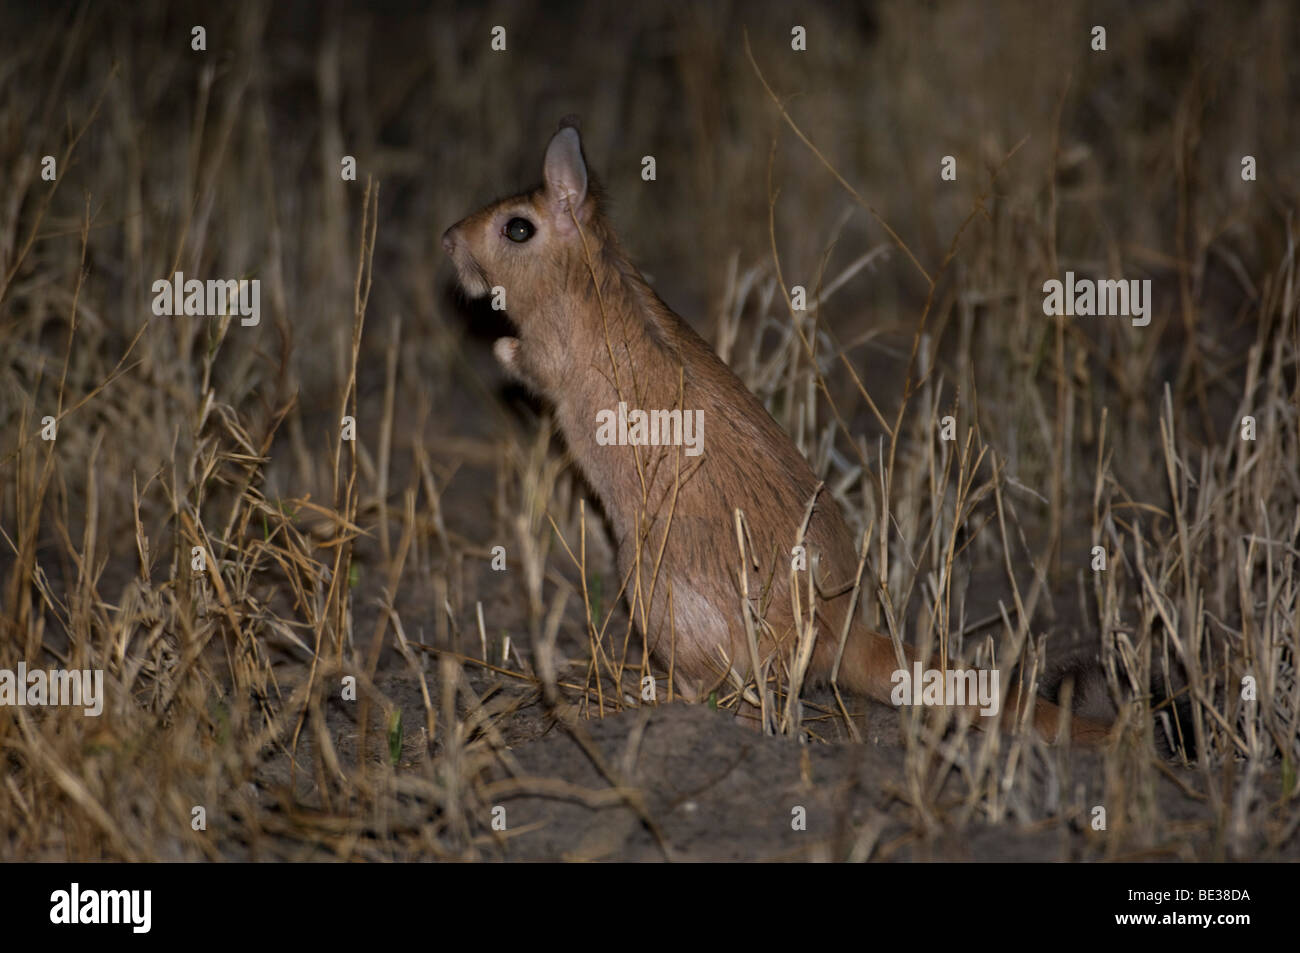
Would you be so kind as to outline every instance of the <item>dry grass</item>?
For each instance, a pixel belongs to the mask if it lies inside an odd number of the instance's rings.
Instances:
[[[1029,736],[975,733],[902,712],[903,773],[884,779],[914,838],[970,823],[1043,822],[1076,832],[1090,857],[1269,856],[1296,847],[1300,724],[1300,425],[1299,148],[1283,122],[1297,107],[1296,12],[1283,3],[1194,15],[1180,6],[1055,11],[1008,1],[990,17],[958,4],[927,12],[896,2],[846,22],[833,4],[806,10],[811,51],[792,58],[780,6],[703,4],[673,12],[585,9],[590,28],[568,64],[554,63],[558,25],[516,8],[378,16],[350,10],[301,26],[302,11],[250,5],[207,20],[209,52],[189,50],[194,11],[150,3],[119,17],[87,5],[26,25],[10,10],[0,65],[0,416],[0,664],[104,670],[109,700],[99,719],[73,709],[0,707],[0,857],[35,859],[377,859],[497,857],[528,830],[493,831],[491,806],[518,793],[632,810],[666,857],[673,845],[634,781],[634,757],[612,763],[587,735],[586,720],[638,706],[643,675],[671,684],[641,653],[601,523],[538,406],[501,391],[484,346],[448,294],[435,235],[494,193],[530,180],[554,119],[575,110],[625,236],[667,300],[701,328],[798,443],[864,543],[857,602],[870,622],[891,636],[1053,684],[1064,656],[1096,652],[1121,728],[1099,763],[1109,831],[1092,832],[1076,761]],[[809,627],[788,659],[756,660],[770,677],[717,689],[722,709],[748,697],[775,731],[814,738],[861,737],[860,702],[804,690]],[[1043,317],[1041,283],[1070,269],[1154,281],[1153,322]],[[152,316],[150,283],[171,273],[262,281],[262,323]],[[597,766],[601,787],[527,774],[512,748],[560,721]],[[1155,791],[1170,776],[1204,808],[1192,819],[1171,817]],[[871,824],[847,834],[846,857],[889,856]],[[1094,20],[1112,24],[1104,59],[1082,40]],[[488,50],[488,27],[510,25],[509,58]],[[817,594],[798,576],[796,618],[809,620]],[[958,183],[939,182],[938,158],[958,156]],[[660,182],[639,181],[644,153],[659,156]],[[341,155],[358,157],[358,182],[339,180]],[[1245,153],[1259,157],[1259,181],[1239,181]],[[57,156],[58,180],[40,180],[43,155]],[[488,569],[496,545],[507,548],[508,572]],[[809,289],[808,311],[790,306],[794,284]],[[356,441],[340,440],[342,416],[356,418]],[[1106,550],[1108,570],[1091,571],[1093,546]],[[41,439],[43,417],[57,419],[57,441]]]

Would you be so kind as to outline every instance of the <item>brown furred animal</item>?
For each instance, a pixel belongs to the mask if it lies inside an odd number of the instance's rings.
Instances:
[[[541,187],[491,204],[448,229],[442,240],[463,288],[473,296],[504,289],[506,311],[519,336],[498,339],[493,352],[509,373],[554,405],[559,429],[610,520],[629,606],[657,663],[672,670],[680,693],[697,700],[724,682],[731,668],[742,680],[751,676],[754,652],[744,621],[735,510],[745,513],[749,597],[759,658],[785,676],[798,639],[791,597],[791,555],[811,500],[816,500],[803,537],[809,570],[817,570],[815,642],[807,675],[825,682],[832,674],[859,560],[850,528],[794,443],[705,341],[662,302],[622,251],[590,182],[577,129],[563,124],[546,149]],[[854,614],[845,644],[836,684],[888,704],[898,660],[892,640],[869,630]],[[704,451],[695,456],[679,445],[619,445],[600,424],[619,414],[620,403],[634,410],[691,411]],[[1039,699],[1032,718],[1042,737],[1055,739],[1060,711]],[[1099,741],[1106,726],[1076,718],[1071,733],[1076,740]],[[1003,704],[1003,724],[1009,724],[1018,706],[1014,687]],[[808,606],[806,575],[797,575],[804,615]],[[919,654],[903,645],[908,671]]]

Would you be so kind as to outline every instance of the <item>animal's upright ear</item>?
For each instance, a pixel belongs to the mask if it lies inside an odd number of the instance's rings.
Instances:
[[[576,128],[566,125],[554,135],[548,146],[544,161],[544,175],[545,191],[556,226],[562,229],[573,229],[571,214],[580,217],[588,188],[588,173],[582,153],[580,138]]]

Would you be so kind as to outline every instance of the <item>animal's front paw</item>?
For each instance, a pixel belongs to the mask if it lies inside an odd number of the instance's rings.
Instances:
[[[520,344],[519,339],[514,337],[501,337],[494,342],[493,351],[496,358],[503,368],[513,374],[519,374],[518,363],[519,348]]]
[[[534,390],[539,389],[535,376],[527,366],[527,362],[521,349],[521,341],[515,337],[503,337],[497,339],[493,345],[493,353],[501,367],[515,380]]]

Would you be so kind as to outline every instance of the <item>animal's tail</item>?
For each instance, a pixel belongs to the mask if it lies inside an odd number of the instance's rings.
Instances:
[[[892,639],[856,625],[846,644],[837,679],[838,684],[854,692],[887,704],[893,704],[896,685],[893,674],[899,669]],[[1028,700],[1033,706],[1031,720],[1038,735],[1051,743],[1058,740],[1063,720],[1063,713],[1059,706],[1037,697]],[[1073,716],[1069,723],[1070,739],[1077,744],[1093,746],[1103,744],[1109,733],[1110,725],[1087,717]],[[1002,704],[998,719],[1003,730],[1011,730],[1021,717],[1023,704],[1018,686],[1013,685]],[[913,647],[903,644],[909,679],[914,673],[914,663],[922,661],[922,669],[940,669],[938,658],[932,658],[927,662]],[[981,716],[978,705],[963,706],[975,716],[973,720],[977,726],[988,723],[994,716]]]

